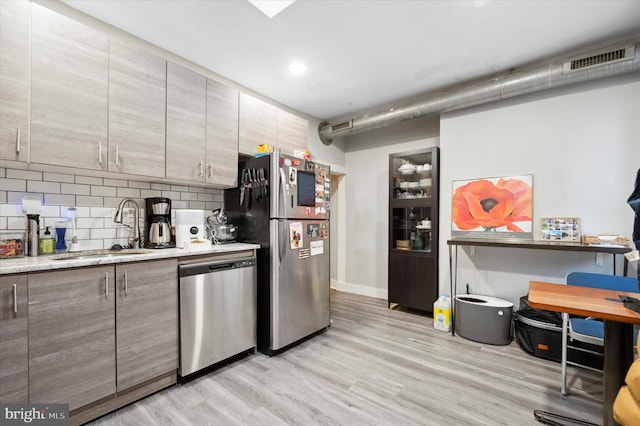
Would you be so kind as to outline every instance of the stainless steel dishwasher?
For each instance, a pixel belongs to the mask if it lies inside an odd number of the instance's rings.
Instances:
[[[180,290],[180,359],[179,374],[183,377],[243,352],[255,350],[256,344],[256,257],[245,257],[240,259],[211,261],[179,266]]]

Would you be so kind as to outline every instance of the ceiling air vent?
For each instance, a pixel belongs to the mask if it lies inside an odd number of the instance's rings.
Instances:
[[[347,129],[351,129],[353,126],[353,120],[350,120],[345,122],[334,125],[331,126],[331,131],[334,132]]]
[[[632,59],[634,55],[634,51],[635,45],[630,45],[620,48],[606,51],[586,56],[579,57],[568,60],[563,65],[563,73],[569,73],[599,66]]]

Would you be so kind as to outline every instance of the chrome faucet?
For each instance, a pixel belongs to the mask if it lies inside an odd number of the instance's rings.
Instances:
[[[141,238],[139,224],[139,207],[136,201],[132,199],[124,198],[120,203],[116,211],[113,221],[116,223],[122,224],[129,227],[133,226],[123,223],[123,215],[124,207],[127,203],[131,203],[133,205],[134,211],[133,238],[130,237],[128,243],[131,248],[140,248]]]

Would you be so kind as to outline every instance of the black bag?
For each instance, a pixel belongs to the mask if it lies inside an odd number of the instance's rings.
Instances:
[[[514,313],[514,319],[516,339],[520,347],[526,352],[538,357],[555,361],[561,361],[562,323],[561,314],[553,312],[535,309],[529,306]]]
[[[562,313],[536,309],[528,306],[527,296],[523,296],[520,302],[521,309],[514,313],[514,321],[516,340],[521,348],[526,352],[540,358],[560,362],[562,354]],[[567,356],[570,363],[598,370],[603,370],[603,347],[575,341],[569,343]]]

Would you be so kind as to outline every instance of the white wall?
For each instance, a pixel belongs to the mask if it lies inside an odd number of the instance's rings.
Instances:
[[[583,233],[632,235],[633,211],[625,202],[631,192],[640,163],[640,73],[631,76],[552,91],[445,115],[440,124],[441,167],[440,278],[440,293],[449,292],[449,273],[447,240],[451,230],[451,180],[533,173],[534,199],[534,239],[539,239],[541,217],[580,216]],[[458,290],[469,282],[472,292],[502,297],[516,303],[518,298],[526,293],[531,279],[562,282],[566,273],[575,270],[611,273],[613,255],[606,255],[602,266],[595,266],[595,255],[553,251],[500,249],[475,247],[475,256],[471,257],[471,249],[465,248],[459,251]]]
[[[438,117],[427,118],[420,121],[421,138],[406,130],[406,126],[415,128],[419,123],[405,124],[395,128],[395,133],[390,127],[381,132],[371,132],[355,135],[346,141],[346,150],[345,163],[347,171],[343,192],[345,213],[343,232],[340,258],[343,268],[338,265],[336,285],[336,289],[384,299],[387,299],[388,219],[388,174],[389,154],[434,146],[438,146]],[[397,134],[412,134],[412,140],[398,142]]]

